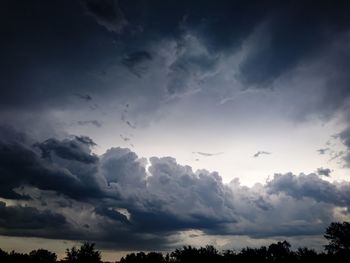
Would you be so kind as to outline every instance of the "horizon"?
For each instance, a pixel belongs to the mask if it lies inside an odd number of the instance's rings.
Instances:
[[[331,222],[350,221],[350,49],[350,1],[323,1],[224,0],[213,1],[107,0],[29,0],[4,0],[0,12],[0,28],[2,33],[0,71],[0,248],[26,252],[44,246],[62,256],[66,248],[87,241],[96,243],[106,258],[117,258],[131,251],[169,251],[184,245],[201,246],[209,244],[220,250],[260,246],[283,240],[290,242],[292,247],[305,246],[321,251],[326,243],[322,233]]]
[[[254,259],[266,262],[275,261],[282,262],[286,261],[291,262],[306,262],[313,261],[346,260],[349,256],[350,249],[348,244],[349,238],[350,222],[333,222],[324,230],[324,238],[328,241],[323,250],[318,251],[315,249],[304,246],[293,247],[288,241],[282,240],[259,246],[246,246],[240,249],[234,248],[228,248],[223,250],[219,250],[213,245],[205,245],[197,246],[185,245],[165,251],[130,251],[118,254],[113,253],[113,257],[109,257],[102,251],[97,248],[95,243],[85,241],[79,244],[75,244],[69,248],[65,248],[65,255],[58,254],[42,247],[37,249],[25,252],[12,250],[7,252],[0,248],[0,259],[6,262],[11,262],[14,260],[17,262],[66,262],[70,263],[79,262],[93,262],[97,263],[108,262],[157,262],[161,263],[170,262],[191,262],[195,261],[206,262],[243,262]]]

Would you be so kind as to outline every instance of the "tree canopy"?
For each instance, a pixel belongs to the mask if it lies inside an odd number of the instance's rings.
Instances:
[[[338,222],[334,222],[330,224],[330,225],[326,230],[326,232],[324,236],[326,239],[330,241],[330,243],[324,247],[329,253],[340,254],[338,253],[346,254],[350,254],[350,223],[348,222],[344,222],[342,223]]]

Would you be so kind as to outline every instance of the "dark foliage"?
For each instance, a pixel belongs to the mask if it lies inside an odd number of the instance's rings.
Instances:
[[[345,255],[350,256],[350,223],[346,222],[341,223],[337,222],[334,222],[330,224],[330,225],[326,230],[324,237],[330,241],[330,242],[325,248],[329,253],[339,255]]]
[[[68,263],[98,263],[102,262],[101,259],[101,255],[99,251],[95,250],[94,246],[96,245],[93,243],[85,243],[78,249],[75,247],[69,250],[68,248],[66,251],[66,258],[63,260]]]
[[[37,249],[39,250],[34,250],[29,253],[29,256],[32,262],[39,263],[47,263],[56,262],[57,256],[56,254],[44,249]]]

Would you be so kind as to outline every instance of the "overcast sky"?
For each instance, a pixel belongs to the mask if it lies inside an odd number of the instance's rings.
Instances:
[[[24,251],[45,246],[62,254],[66,246],[86,240],[96,242],[98,247],[106,251],[105,258],[112,259],[126,251],[143,250],[169,250],[186,244],[197,245],[213,244],[221,249],[257,246],[285,238],[295,245],[305,245],[319,249],[324,245],[323,232],[331,221],[349,220],[350,190],[349,176],[350,158],[350,5],[348,1],[190,1],[102,0],[26,1],[2,1],[0,10],[1,54],[0,69],[0,247]]]

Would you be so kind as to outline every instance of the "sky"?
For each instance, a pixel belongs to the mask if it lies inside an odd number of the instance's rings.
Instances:
[[[295,247],[303,245],[319,249],[325,244],[323,233],[331,221],[350,221],[350,86],[350,3],[346,1],[242,1],[75,0],[29,1],[7,0],[1,2],[0,15],[1,48],[0,54],[0,247],[9,250],[27,251],[41,247],[48,248],[63,256],[65,248],[86,241],[95,242],[107,260],[117,258],[129,251],[167,251],[185,245],[200,246],[213,243],[218,249],[237,249],[247,246],[258,246],[286,239]]]

